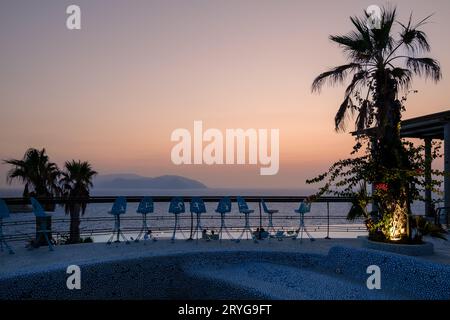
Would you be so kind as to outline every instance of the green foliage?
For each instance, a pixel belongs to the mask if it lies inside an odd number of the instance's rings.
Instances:
[[[60,245],[67,245],[79,243],[93,243],[94,241],[92,237],[79,238],[79,241],[75,242],[72,241],[72,239],[70,239],[70,234],[62,234],[61,233],[60,238],[57,244]]]
[[[440,225],[436,225],[432,223],[426,219],[422,216],[415,216],[411,221],[411,227],[413,231],[413,241],[421,241],[423,236],[429,236],[439,238],[448,241],[445,235],[449,233]]]
[[[81,241],[79,242],[84,243],[93,243],[94,241],[92,237],[88,237],[84,238],[81,238]]]
[[[352,221],[356,219],[361,218],[370,219],[370,216],[367,210],[367,208],[369,204],[369,200],[370,198],[367,192],[367,189],[365,183],[364,183],[360,185],[360,190],[354,194],[352,201],[352,205],[347,215],[347,219]]]
[[[313,198],[319,197],[323,195],[329,195],[352,198],[352,204],[347,216],[349,220],[363,218],[371,237],[388,239],[391,231],[395,205],[401,197],[405,197],[408,204],[414,201],[424,201],[423,192],[427,189],[439,194],[442,181],[443,172],[436,170],[431,171],[434,177],[427,185],[424,175],[427,160],[425,160],[423,146],[416,147],[411,142],[403,141],[404,152],[407,156],[410,167],[406,169],[386,168],[380,166],[371,153],[369,138],[358,139],[353,154],[362,153],[362,155],[338,161],[326,172],[313,179],[307,180],[308,184],[324,182],[324,185]],[[440,152],[441,143],[433,143],[431,161],[442,156]],[[398,181],[404,181],[408,188],[402,192],[394,188]],[[368,212],[368,206],[372,202],[377,203],[379,212]],[[376,187],[371,195],[367,190],[367,184],[372,184]]]

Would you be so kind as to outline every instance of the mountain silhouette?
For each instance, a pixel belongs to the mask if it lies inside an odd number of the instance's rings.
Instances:
[[[145,177],[134,174],[112,174],[108,175],[100,175],[94,179],[94,188],[103,188],[126,189],[131,188],[138,189],[142,188],[143,189],[204,189],[208,187],[199,181],[175,175],[166,175],[155,177]]]

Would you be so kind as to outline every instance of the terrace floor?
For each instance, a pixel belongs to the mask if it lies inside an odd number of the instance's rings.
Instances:
[[[229,240],[217,241],[192,241],[178,240],[172,243],[168,240],[163,239],[156,242],[149,241],[136,243],[132,242],[128,245],[124,243],[115,244],[95,243],[58,246],[52,252],[46,247],[31,250],[12,244],[16,254],[10,255],[6,252],[0,252],[0,278],[13,274],[19,274],[46,270],[56,266],[76,264],[95,263],[105,261],[109,261],[148,256],[159,256],[179,254],[190,252],[221,251],[257,251],[300,252],[326,255],[331,247],[338,246],[361,247],[361,240],[340,238],[328,240],[322,239],[317,239],[313,242],[304,239],[302,243],[298,240],[287,239],[280,241],[273,239],[269,241],[265,240],[255,243],[246,240],[236,243]],[[434,255],[416,258],[444,264],[450,264],[450,242],[438,239],[426,239],[434,244],[435,251]]]

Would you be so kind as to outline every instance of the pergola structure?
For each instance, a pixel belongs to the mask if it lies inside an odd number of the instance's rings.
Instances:
[[[431,167],[432,157],[432,140],[444,140],[444,172],[450,172],[450,110],[446,111],[405,120],[401,122],[401,131],[400,133],[402,138],[415,138],[424,140],[425,150],[425,155],[427,167],[425,169],[425,178],[427,183],[432,181],[432,171]],[[450,176],[444,175],[444,208],[450,208]],[[432,197],[431,190],[426,190],[425,195],[425,212],[428,216],[432,214]],[[370,129],[362,133],[370,136]],[[353,132],[352,135],[360,135],[362,132]]]

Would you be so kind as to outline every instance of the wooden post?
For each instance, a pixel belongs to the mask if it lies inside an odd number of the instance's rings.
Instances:
[[[444,194],[445,192],[444,201],[445,211],[447,218],[447,227],[450,224],[449,217],[450,216],[447,208],[449,208],[450,206],[450,176],[447,175],[450,173],[450,122],[447,122],[444,126],[444,170],[446,174],[444,177]]]
[[[376,149],[377,145],[377,141],[375,137],[371,137],[370,141],[371,143],[371,149],[372,157],[374,156]],[[372,210],[373,212],[377,212],[379,208],[378,207],[377,202],[376,204],[373,200],[372,203]],[[372,183],[371,190],[371,195],[373,196],[375,193],[375,187],[374,183]]]
[[[424,139],[425,143],[425,182],[427,186],[430,186],[432,182],[432,139],[430,138],[426,138]],[[426,188],[425,191],[425,213],[427,217],[429,217],[433,216],[432,203],[432,194],[431,189]]]

